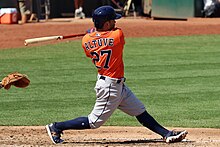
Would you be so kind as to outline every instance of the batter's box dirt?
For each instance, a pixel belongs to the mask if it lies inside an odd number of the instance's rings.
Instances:
[[[171,144],[164,143],[160,136],[143,127],[128,127],[104,126],[97,129],[91,130],[71,130],[65,131],[62,138],[66,141],[62,144],[58,145],[59,146],[106,146],[104,147],[111,146],[155,146],[172,147],[197,146],[201,147],[204,146],[215,147],[220,146],[220,129],[198,128],[171,128],[178,130],[186,130],[190,133],[187,136],[185,141],[179,143],[175,143]],[[44,126],[17,126],[13,127],[7,126],[0,126],[0,146],[22,146],[26,147],[31,146],[57,146],[53,144],[47,134]]]

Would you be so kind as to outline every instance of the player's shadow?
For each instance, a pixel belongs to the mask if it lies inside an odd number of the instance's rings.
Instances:
[[[113,144],[139,144],[154,143],[166,143],[162,140],[164,139],[148,139],[132,140],[121,141],[119,140],[111,141],[103,139],[104,140],[98,140],[84,141],[86,140],[82,141],[78,141],[68,142],[64,142],[64,144],[72,143],[75,144],[88,144],[86,145],[90,144],[103,145],[105,144],[106,145],[110,144],[108,145]],[[191,143],[194,141],[190,141],[188,140],[183,142],[189,142],[187,143],[191,142]]]
[[[150,143],[158,143],[165,142],[161,139],[145,139],[141,140],[130,140],[122,141],[118,140],[117,142],[117,140],[113,141],[103,140],[99,140],[83,141],[76,141],[70,143],[77,144],[101,144],[99,145],[104,144],[135,144]],[[64,142],[67,143],[69,142]]]

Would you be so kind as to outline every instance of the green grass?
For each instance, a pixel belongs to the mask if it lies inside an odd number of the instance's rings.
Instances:
[[[158,37],[150,38],[127,38],[124,51],[125,75],[127,79],[126,84],[146,106],[150,114],[164,126],[173,127],[203,127],[220,128],[220,101],[219,97],[220,93],[220,35],[205,35],[201,36]],[[8,91],[1,89],[0,96],[0,125],[44,125],[51,122],[68,120],[80,116],[87,116],[92,109],[95,101],[95,93],[93,89],[96,81],[96,70],[90,60],[85,57],[80,41],[74,41],[66,43],[61,43],[54,45],[34,47],[29,47],[6,50],[0,50],[0,78],[2,78],[10,72],[17,71],[27,74],[32,82],[27,89],[21,89],[13,87]],[[105,125],[115,125],[140,126],[134,117],[131,117],[117,110],[110,118]]]

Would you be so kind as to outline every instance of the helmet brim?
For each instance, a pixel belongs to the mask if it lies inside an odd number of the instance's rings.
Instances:
[[[123,16],[121,14],[116,13],[115,19],[119,19]]]

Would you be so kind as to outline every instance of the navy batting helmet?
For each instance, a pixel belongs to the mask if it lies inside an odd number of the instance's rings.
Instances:
[[[102,6],[96,9],[95,10],[93,13],[92,17],[95,27],[99,29],[102,28],[105,22],[111,20],[120,19],[122,17],[121,14],[117,14],[113,8],[114,7],[108,6]]]

